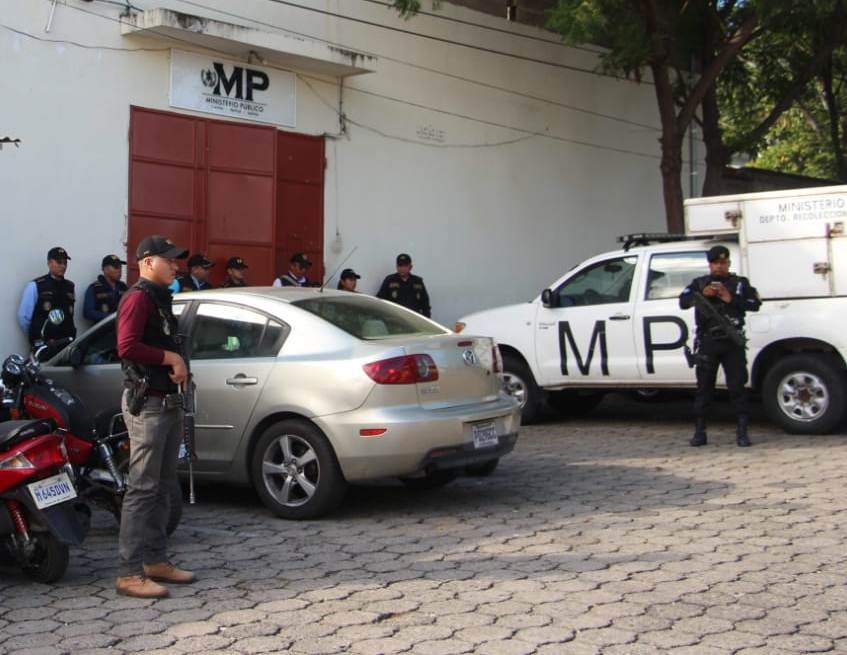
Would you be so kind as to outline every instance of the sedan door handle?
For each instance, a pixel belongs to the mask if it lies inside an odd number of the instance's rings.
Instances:
[[[617,321],[628,320],[631,318],[630,315],[626,314],[619,313],[609,317],[609,320],[613,320]]]
[[[234,377],[226,379],[226,384],[232,386],[243,386],[258,385],[258,377],[249,377],[243,374],[239,374]]]

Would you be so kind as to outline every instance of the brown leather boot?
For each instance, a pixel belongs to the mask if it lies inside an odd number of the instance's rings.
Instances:
[[[148,577],[140,575],[118,577],[116,581],[116,592],[121,595],[139,598],[164,598],[170,596],[167,588],[155,582]]]
[[[187,584],[195,581],[195,575],[191,572],[182,570],[178,568],[170,562],[165,561],[160,563],[149,565],[144,565],[144,569],[145,575],[157,581],[179,584]]]

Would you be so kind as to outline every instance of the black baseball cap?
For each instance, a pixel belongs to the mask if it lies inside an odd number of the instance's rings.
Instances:
[[[47,258],[56,261],[66,260],[70,260],[71,258],[63,247],[53,247],[48,251]]]
[[[227,260],[226,268],[239,269],[248,269],[249,267],[241,257],[232,257]]]
[[[342,271],[340,275],[340,279],[361,279],[361,275],[357,274],[352,268],[347,268]]]
[[[126,264],[127,262],[122,260],[116,255],[112,254],[104,257],[101,264],[101,268],[104,267],[109,266],[117,268],[121,266]]]
[[[210,268],[214,266],[213,262],[209,260],[201,253],[197,253],[189,258],[187,265],[189,269],[198,266],[206,269]]]
[[[313,262],[309,260],[305,253],[296,253],[290,258],[290,263],[296,263],[306,268],[312,267]]]
[[[730,260],[730,255],[729,250],[725,246],[717,245],[709,249],[706,254],[707,260],[708,262],[713,263],[711,262]]]
[[[397,255],[396,261],[396,265],[402,265],[404,266],[413,264],[410,255],[403,253]]]
[[[159,256],[167,258],[183,259],[188,256],[188,250],[175,245],[171,240],[166,237],[159,235],[152,235],[142,239],[137,248],[136,255],[139,260],[152,256]]]

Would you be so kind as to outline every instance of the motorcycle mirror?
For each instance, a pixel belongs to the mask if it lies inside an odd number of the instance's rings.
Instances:
[[[68,354],[68,360],[71,366],[75,368],[80,366],[83,362],[84,358],[84,353],[82,349],[79,345],[74,345],[70,350]]]

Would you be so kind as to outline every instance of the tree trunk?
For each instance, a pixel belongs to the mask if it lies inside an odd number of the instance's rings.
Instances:
[[[719,124],[719,111],[715,86],[713,86],[705,95],[701,106],[703,119],[703,137],[706,150],[705,160],[706,164],[706,173],[702,191],[702,196],[709,196],[720,195],[723,191],[723,181],[724,171],[730,160],[731,155],[724,145],[722,131]]]
[[[674,95],[667,68],[662,61],[651,65],[662,128],[661,145],[661,159],[660,168],[662,179],[667,228],[670,233],[682,233],[684,229],[684,217],[683,192],[681,179],[682,171],[682,152],[684,132],[678,131]]]
[[[823,84],[825,101],[830,125],[830,135],[831,145],[836,163],[837,173],[839,181],[847,182],[847,159],[842,142],[840,131],[839,110],[833,86],[833,63],[831,55],[821,71],[821,79]]]

